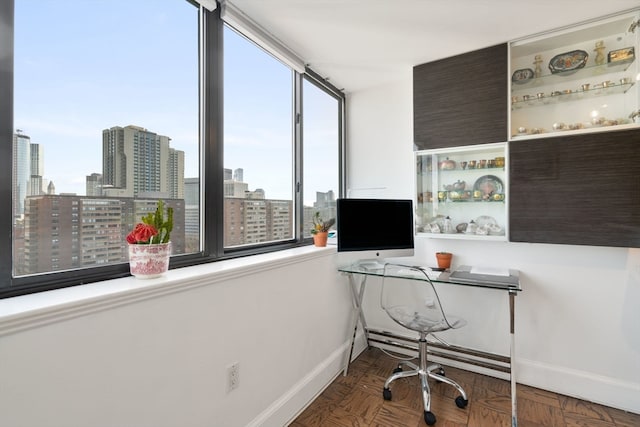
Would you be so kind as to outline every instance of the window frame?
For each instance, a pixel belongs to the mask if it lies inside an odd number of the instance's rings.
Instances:
[[[339,195],[345,194],[345,94],[307,67],[303,74],[292,69],[294,98],[292,120],[294,132],[293,144],[294,156],[294,238],[284,242],[272,242],[238,248],[224,248],[223,242],[224,228],[224,155],[223,103],[224,89],[223,65],[224,23],[220,16],[220,7],[210,11],[199,5],[200,95],[200,162],[201,252],[171,256],[170,269],[190,266],[233,258],[283,250],[312,243],[312,238],[303,238],[303,214],[302,181],[303,173],[302,154],[304,147],[302,136],[303,116],[302,107],[302,80],[306,79],[339,101],[339,138],[338,145]],[[122,263],[13,278],[13,226],[12,203],[4,203],[0,208],[0,229],[11,231],[0,235],[0,298],[10,297],[129,276],[129,263]],[[13,102],[14,92],[14,25],[15,0],[0,3],[0,140],[13,142],[14,126]],[[13,168],[12,143],[0,144],[0,197],[4,200],[12,200],[12,172]]]

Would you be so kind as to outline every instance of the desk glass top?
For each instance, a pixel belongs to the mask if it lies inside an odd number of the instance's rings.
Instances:
[[[502,276],[482,274],[475,274],[471,273],[471,267],[467,266],[461,266],[452,272],[447,270],[440,272],[431,270],[429,267],[417,266],[410,266],[421,268],[426,272],[430,280],[435,283],[445,283],[457,285],[469,286],[505,290],[512,292],[522,290],[520,284],[518,271],[509,269],[509,276]],[[361,262],[345,266],[339,267],[337,271],[350,274],[358,274],[370,276],[384,276],[384,264],[376,262]],[[407,277],[417,280],[425,280],[424,276],[416,274],[413,270],[407,269]]]

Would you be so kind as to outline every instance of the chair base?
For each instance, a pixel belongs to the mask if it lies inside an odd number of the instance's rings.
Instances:
[[[425,422],[429,425],[433,425],[436,421],[435,416],[431,411],[431,397],[428,379],[432,378],[437,381],[448,384],[457,389],[460,394],[455,400],[456,404],[459,408],[465,408],[468,403],[467,395],[463,388],[457,383],[451,379],[445,376],[444,370],[440,364],[434,363],[427,366],[426,355],[426,339],[423,335],[419,342],[419,366],[409,361],[402,361],[391,376],[385,382],[383,392],[383,396],[385,400],[391,400],[391,391],[389,387],[392,382],[400,378],[404,378],[414,376],[418,376],[420,380],[421,391],[424,407],[424,416]],[[403,366],[409,368],[409,370],[403,370]]]

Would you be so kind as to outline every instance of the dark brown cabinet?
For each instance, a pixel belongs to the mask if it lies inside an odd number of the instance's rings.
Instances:
[[[501,44],[495,46],[416,66],[413,71],[413,80],[414,142],[417,150],[462,146],[506,141],[508,136],[508,59],[508,44]]]
[[[509,143],[510,204],[509,208],[510,230],[510,240],[517,242],[548,243],[621,247],[640,247],[640,130],[630,130],[517,141]]]
[[[508,141],[505,201],[508,205],[508,215],[505,219],[509,241],[521,242],[619,247],[640,247],[640,73],[640,62],[636,57],[640,33],[640,9],[597,22],[591,22],[544,36],[507,43],[416,66],[413,71],[414,144],[416,150],[436,150],[438,155],[463,150],[467,147]],[[419,197],[440,202],[435,196],[444,188],[420,189]],[[428,212],[422,223],[431,227],[435,213]],[[456,209],[466,206],[456,200]],[[623,53],[624,57],[615,61],[616,55]]]

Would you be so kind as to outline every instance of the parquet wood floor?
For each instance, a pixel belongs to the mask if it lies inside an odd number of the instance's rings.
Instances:
[[[421,395],[416,377],[405,378],[394,381],[391,386],[393,401],[384,401],[382,395],[383,383],[397,365],[397,361],[375,347],[364,351],[350,367],[348,376],[341,375],[291,423],[289,427],[425,427]],[[463,386],[469,397],[469,405],[464,409],[459,409],[454,402],[456,395],[455,389],[445,384],[430,383],[432,394],[432,411],[437,417],[436,427],[511,427],[510,383],[506,381],[454,368],[446,367],[446,374]],[[519,384],[517,389],[518,405],[518,426],[523,427],[640,427],[640,415],[631,413]]]

